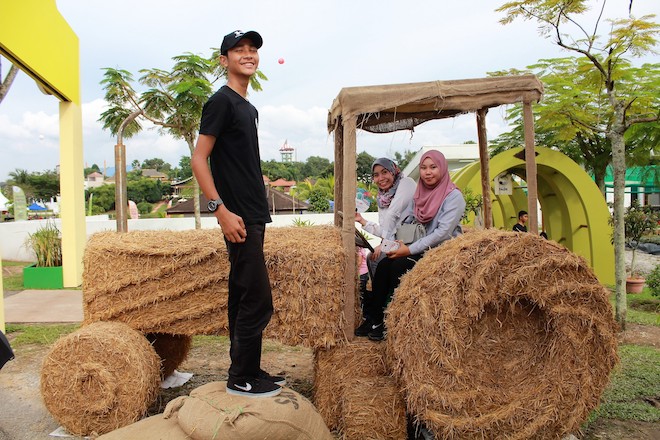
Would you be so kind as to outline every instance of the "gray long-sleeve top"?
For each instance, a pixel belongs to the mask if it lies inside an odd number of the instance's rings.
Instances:
[[[460,223],[464,213],[466,204],[462,194],[459,189],[455,189],[447,195],[447,196],[433,219],[424,225],[426,230],[426,236],[408,245],[410,251],[412,255],[419,254],[431,248],[436,247],[445,241],[462,234]],[[401,216],[404,221],[409,222],[414,215],[414,202],[411,202]]]

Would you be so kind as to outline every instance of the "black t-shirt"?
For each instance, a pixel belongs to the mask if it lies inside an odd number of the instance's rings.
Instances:
[[[227,208],[243,218],[245,224],[261,224],[271,222],[261,168],[257,130],[258,126],[258,112],[254,106],[228,86],[223,86],[204,104],[200,127],[200,134],[216,136],[216,141],[210,156],[210,166],[216,187]]]
[[[520,232],[528,232],[527,227],[518,223],[517,223],[512,227],[513,231]]]

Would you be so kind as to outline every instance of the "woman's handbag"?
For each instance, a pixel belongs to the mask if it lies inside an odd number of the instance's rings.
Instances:
[[[426,228],[422,224],[417,222],[413,217],[412,223],[404,223],[410,216],[405,219],[403,223],[397,228],[395,236],[396,239],[401,241],[407,245],[412,243],[426,236]]]

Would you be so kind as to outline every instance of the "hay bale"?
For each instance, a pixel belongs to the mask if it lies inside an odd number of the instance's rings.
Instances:
[[[333,431],[341,428],[342,405],[341,398],[347,377],[361,378],[368,378],[388,375],[388,369],[385,363],[385,345],[362,339],[341,346],[337,346],[327,350],[323,349],[314,351],[314,403],[326,424]]]
[[[387,313],[387,356],[405,393],[408,411],[441,438],[559,438],[576,430],[598,403],[612,369],[618,360],[616,353],[616,325],[608,299],[609,293],[599,282],[585,260],[558,244],[530,234],[475,230],[430,251],[402,280]]]
[[[57,341],[44,359],[41,375],[41,393],[46,407],[57,421],[75,435],[103,434],[136,421],[146,412],[159,391],[160,369],[160,360],[144,336],[122,323],[97,322],[84,327]]]
[[[161,360],[161,379],[168,378],[175,370],[188,356],[192,342],[192,337],[184,335],[177,335],[154,333],[150,333],[145,335],[147,339],[152,345]]]
[[[84,259],[83,288],[84,323],[100,321],[121,321],[144,333],[162,333],[186,335],[207,334],[228,334],[227,311],[229,262],[223,237],[219,229],[182,231],[135,231],[127,233],[106,232],[94,234],[87,243]],[[343,263],[345,257],[339,229],[331,226],[266,228],[264,254],[270,277],[275,311],[264,336],[289,345],[302,345],[315,348],[330,347],[344,341],[343,292]]]
[[[393,377],[387,376],[378,376],[366,378],[352,378],[348,380],[341,395],[342,413],[342,426],[340,430],[345,440],[407,440],[407,421],[404,402]]]

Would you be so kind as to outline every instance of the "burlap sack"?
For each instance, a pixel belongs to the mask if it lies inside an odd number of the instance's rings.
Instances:
[[[165,418],[177,420],[179,427],[194,440],[242,440],[253,439],[284,440],[333,440],[331,434],[311,402],[296,392],[288,388],[284,388],[279,396],[267,398],[253,398],[226,394],[226,382],[213,382],[193,390],[189,396],[181,396],[169,402],[163,414]]]
[[[178,425],[175,418],[164,419],[162,413],[139,421],[108,433],[97,438],[97,440],[127,440],[131,439],[148,440],[189,440],[190,438]]]

